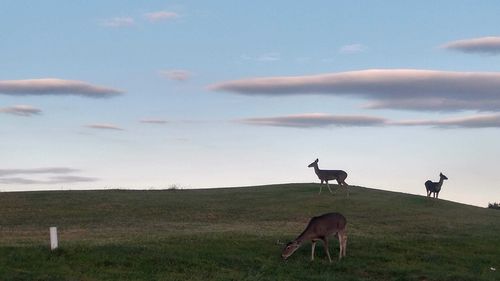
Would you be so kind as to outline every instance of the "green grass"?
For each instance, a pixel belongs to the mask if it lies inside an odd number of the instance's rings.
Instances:
[[[500,212],[492,209],[474,207],[447,201],[353,186],[349,197],[336,187],[335,195],[325,192],[318,196],[319,184],[289,184],[225,189],[145,191],[129,191],[121,190],[0,193],[0,280],[241,280],[493,280],[500,280]],[[294,238],[302,231],[310,217],[332,211],[342,212],[347,218],[349,238],[346,259],[328,264],[322,245],[319,245],[315,262],[309,262],[310,244],[306,244],[286,262],[280,259],[281,246],[276,244],[277,240],[285,242]],[[59,226],[60,249],[54,252],[48,250],[48,226]],[[333,258],[338,256],[338,244],[332,236],[331,251]]]

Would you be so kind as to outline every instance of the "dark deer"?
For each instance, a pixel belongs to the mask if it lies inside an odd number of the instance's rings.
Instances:
[[[323,170],[319,169],[318,165],[319,159],[316,159],[315,161],[308,165],[309,168],[314,166],[314,170],[316,174],[321,181],[320,189],[319,194],[320,194],[322,190],[322,185],[325,181],[330,193],[333,193],[329,186],[328,180],[336,180],[339,185],[340,186],[344,185],[345,186],[347,191],[348,184],[344,181],[347,177],[347,173],[345,171],[341,170]]]
[[[439,182],[433,182],[430,180],[429,180],[425,182],[425,186],[427,191],[427,197],[430,197],[433,192],[434,194],[434,198],[438,198],[439,193],[443,184],[444,180],[448,180],[448,178],[444,175],[441,172],[440,174],[440,178]]]
[[[339,256],[339,260],[346,255],[347,240],[346,223],[346,219],[341,213],[328,213],[316,217],[312,217],[304,231],[294,240],[288,243],[282,251],[282,258],[286,260],[288,258],[301,246],[303,242],[308,240],[312,241],[311,261],[313,262],[316,243],[320,240],[323,242],[327,256],[330,262],[332,262],[329,251],[328,242],[328,235],[337,234],[340,246]]]

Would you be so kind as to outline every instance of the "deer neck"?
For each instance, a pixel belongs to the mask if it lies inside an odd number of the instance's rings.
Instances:
[[[440,177],[440,179],[437,185],[439,187],[441,187],[444,181],[444,178],[442,177]]]
[[[306,228],[294,241],[298,243],[300,245],[305,240],[309,240],[314,236],[309,230],[309,228]]]
[[[321,171],[318,166],[317,163],[315,166],[314,164],[314,169],[315,173],[319,176],[321,172]]]

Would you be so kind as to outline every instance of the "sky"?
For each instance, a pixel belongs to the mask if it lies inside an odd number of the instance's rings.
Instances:
[[[264,1],[19,1],[3,0],[0,4],[0,147],[0,191],[10,191],[130,188],[134,189],[227,187],[296,182],[319,182],[313,170],[306,167],[318,157],[320,169],[342,169],[348,172],[347,184],[425,195],[425,180],[438,181],[440,171],[448,177],[440,194],[441,198],[484,207],[490,202],[500,202],[500,175],[497,164],[500,156],[500,22],[498,1]]]

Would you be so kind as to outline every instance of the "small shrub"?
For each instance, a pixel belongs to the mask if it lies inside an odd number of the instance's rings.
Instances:
[[[489,203],[488,206],[488,208],[493,209],[495,209],[500,210],[500,204],[498,203]]]
[[[176,184],[174,184],[170,185],[167,189],[168,190],[173,190],[171,191],[180,190],[182,189],[182,187]]]

